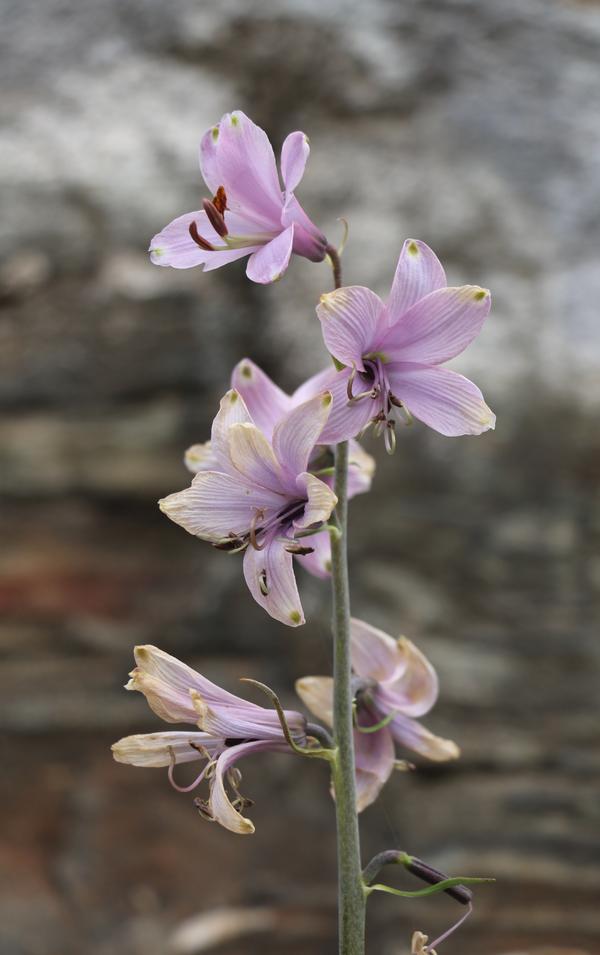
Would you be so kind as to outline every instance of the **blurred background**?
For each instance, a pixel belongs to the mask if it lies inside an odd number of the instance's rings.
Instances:
[[[123,734],[161,729],[141,697],[122,691],[136,642],[155,642],[235,691],[241,674],[265,680],[291,704],[297,676],[330,671],[329,589],[306,575],[299,580],[309,624],[289,632],[263,614],[244,588],[239,561],[193,539],[159,513],[155,499],[189,483],[181,458],[187,445],[204,440],[234,363],[248,354],[290,390],[325,363],[314,304],[332,280],[326,266],[295,259],[282,282],[266,289],[246,282],[243,262],[206,275],[152,267],[145,252],[151,235],[207,194],[197,168],[198,137],[227,110],[241,107],[268,131],[277,148],[294,128],[308,133],[313,150],[298,198],[335,244],[341,235],[340,215],[351,223],[344,278],[387,294],[402,241],[408,235],[430,242],[446,265],[450,284],[477,283],[493,289],[493,311],[483,334],[453,365],[476,380],[498,417],[497,430],[478,438],[446,439],[418,424],[400,433],[397,455],[389,460],[378,445],[376,491],[351,505],[351,564],[354,612],[392,633],[405,632],[428,654],[441,675],[441,698],[426,725],[462,745],[460,762],[396,775],[363,820],[364,860],[385,847],[402,847],[453,873],[497,876],[497,885],[479,889],[473,920],[442,951],[473,955],[600,953],[600,760],[598,746],[599,477],[600,5],[592,0],[369,0],[273,0],[157,3],[148,0],[1,0],[0,292],[1,632],[0,704],[3,725],[1,955],[156,955],[216,950],[224,955],[325,955],[335,950],[335,874],[333,816],[324,767],[271,756],[246,763],[243,788],[254,800],[255,836],[243,839],[199,819],[189,796],[172,791],[163,772],[115,765],[108,746]],[[405,955],[414,928],[435,936],[460,914],[451,900],[438,897],[411,904],[381,896],[369,906],[369,952]]]

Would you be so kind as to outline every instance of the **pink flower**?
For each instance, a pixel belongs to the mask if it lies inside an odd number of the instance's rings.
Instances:
[[[196,798],[195,803],[202,815],[239,834],[250,834],[254,832],[253,822],[243,816],[241,810],[252,804],[239,793],[240,773],[234,766],[238,759],[262,751],[291,752],[283,734],[276,712],[249,702],[222,689],[174,657],[153,646],[135,647],[136,666],[125,689],[143,692],[152,710],[166,722],[192,724],[199,730],[132,735],[120,740],[111,747],[115,761],[143,767],[169,767],[169,780],[178,791],[189,792],[205,780],[209,782],[209,797],[207,801]],[[173,781],[174,765],[193,761],[205,763],[201,772],[191,785],[182,788]],[[300,713],[288,710],[285,714],[294,741],[303,746],[306,738],[306,720]]]
[[[155,264],[183,268],[203,265],[206,272],[251,254],[245,274],[253,281],[264,284],[277,280],[287,269],[292,252],[316,262],[323,261],[328,241],[307,216],[293,194],[302,177],[309,153],[308,139],[301,131],[290,133],[283,144],[281,155],[281,170],[284,186],[282,191],[272,147],[264,131],[239,110],[224,115],[219,123],[204,134],[200,147],[200,166],[203,178],[214,199],[204,199],[203,209],[183,215],[174,220],[153,238],[150,246],[151,258]]]
[[[261,369],[249,359],[245,358],[237,364],[232,374],[231,385],[242,397],[253,421],[260,429],[268,441],[272,440],[275,427],[295,408],[324,390],[320,386],[321,374],[313,377],[298,389],[291,396],[282,391]],[[349,451],[348,498],[369,491],[375,468],[375,460],[355,441],[351,441]],[[312,552],[305,555],[297,555],[301,565],[315,575],[323,578],[330,577],[331,553],[329,532],[322,532],[311,537],[310,544]],[[194,473],[201,471],[218,469],[218,463],[209,442],[194,445],[187,450],[185,457],[186,466]],[[313,449],[308,464],[309,471],[322,479],[329,487],[333,489],[333,476],[322,471],[328,471],[333,464],[332,449],[320,444]]]
[[[369,288],[358,286],[345,287],[322,296],[317,309],[326,345],[333,356],[346,367],[338,373],[331,371],[319,383],[332,392],[335,403],[321,440],[332,443],[356,436],[370,423],[374,423],[378,432],[385,431],[388,450],[393,450],[396,409],[402,408],[443,435],[479,434],[495,426],[495,416],[489,409],[476,385],[461,375],[439,366],[463,351],[479,332],[490,309],[490,293],[476,286],[447,287],[444,271],[435,254],[425,243],[409,239],[404,243],[387,305]]]
[[[412,642],[402,636],[397,642],[387,634],[353,617],[351,635],[351,653],[354,681],[356,727],[354,734],[356,761],[357,799],[360,812],[375,800],[395,766],[395,742],[434,761],[444,761],[459,757],[459,750],[454,742],[435,736],[414,719],[430,711],[438,697],[438,680],[434,668]],[[296,684],[297,693],[310,711],[320,719],[332,726],[333,681],[330,677],[311,677],[301,678]],[[360,732],[382,722],[386,724],[372,732]]]
[[[308,470],[308,462],[331,409],[331,396],[327,393],[311,398],[285,414],[274,429],[270,442],[256,425],[239,393],[232,389],[224,397],[212,427],[210,453],[214,461],[214,470],[198,470],[190,487],[159,501],[161,511],[189,532],[228,552],[244,552],[244,577],[253,597],[271,616],[290,626],[297,626],[305,622],[293,570],[293,556],[311,554],[313,534],[327,522],[338,500],[331,488]]]

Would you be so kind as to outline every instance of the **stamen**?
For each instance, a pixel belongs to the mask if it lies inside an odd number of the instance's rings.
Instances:
[[[237,553],[246,549],[249,543],[249,540],[238,537],[235,534],[231,533],[229,537],[225,538],[213,543],[212,546],[217,549],[226,551],[230,553]]]
[[[269,595],[269,590],[267,582],[267,577],[266,570],[263,569],[259,575],[258,581],[261,594],[266,597]]]
[[[223,215],[227,208],[227,198],[225,189],[223,185],[220,185],[217,189],[217,191],[212,201],[218,212]]]
[[[250,525],[249,534],[249,539],[252,546],[255,550],[260,551],[264,549],[266,542],[262,544],[259,544],[256,537],[257,523],[260,521],[264,520],[265,514],[264,509],[256,509]],[[260,532],[261,528],[258,529]]]
[[[205,251],[215,251],[215,247],[199,234],[196,222],[192,221],[189,227],[189,233],[194,242],[202,249]]]
[[[285,548],[286,551],[296,556],[305,556],[314,552],[315,548],[308,546],[304,546],[298,543],[292,542],[287,546]]]
[[[202,818],[207,821],[214,822],[215,820],[210,810],[208,801],[202,799],[198,797],[194,799],[194,804]]]
[[[186,793],[191,791],[199,785],[205,777],[209,764],[205,766],[201,772],[191,784],[187,786],[181,786],[176,783],[173,776],[174,768],[176,764],[176,757],[173,749],[170,745],[168,749],[170,760],[170,765],[168,771],[168,779],[174,789],[181,793]],[[194,746],[191,742],[190,745]]]
[[[347,386],[347,393],[348,401],[350,402],[354,400],[354,397],[352,389],[353,383],[357,373],[357,368],[355,363],[353,361],[352,366],[352,371],[348,379]]]
[[[384,437],[384,441],[386,452],[390,455],[394,454],[396,447],[395,420],[393,419],[388,419],[386,423],[386,428]]]
[[[435,947],[445,940],[459,928],[471,914],[473,910],[472,902],[469,902],[467,910],[465,914],[445,932],[431,943],[426,946],[427,952],[432,952]]]
[[[220,237],[224,237],[228,235],[228,229],[223,215],[217,206],[215,202],[205,198],[203,201],[203,208],[211,225]]]

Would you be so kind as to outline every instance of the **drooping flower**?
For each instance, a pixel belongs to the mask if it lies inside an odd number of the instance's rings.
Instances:
[[[324,374],[318,374],[306,382],[291,395],[285,393],[250,359],[245,358],[237,364],[232,373],[231,385],[242,397],[254,423],[259,427],[268,441],[272,441],[275,427],[296,407],[323,391],[319,384]],[[367,492],[370,488],[375,468],[375,460],[353,439],[349,447],[348,498]],[[298,556],[299,563],[318,577],[329,577],[331,565],[330,537],[328,531],[311,536],[312,553]],[[218,464],[209,441],[189,448],[185,455],[186,466],[194,473],[201,471],[218,469]],[[309,457],[308,470],[322,479],[333,490],[333,477],[329,472],[333,463],[332,448],[318,443]]]
[[[411,641],[402,636],[397,642],[388,635],[360,620],[353,618],[351,624],[351,657],[354,676],[353,685],[356,719],[354,732],[358,807],[360,812],[374,801],[395,767],[395,743],[434,761],[444,761],[459,757],[460,751],[454,742],[435,736],[414,718],[428,713],[437,699],[439,686],[435,669]],[[308,709],[320,719],[332,726],[333,681],[330,677],[310,676],[297,681],[296,690]]]
[[[269,441],[255,423],[239,393],[233,388],[224,397],[212,427],[210,453],[214,460],[214,470],[198,470],[190,487],[159,501],[162,512],[192,534],[210,542],[217,548],[231,552],[244,552],[244,577],[253,597],[271,616],[290,626],[297,626],[305,622],[293,569],[293,557],[311,553],[313,532],[325,526],[338,500],[331,488],[308,470],[308,462],[331,409],[331,395],[326,392],[300,404],[281,418]]]
[[[266,134],[240,110],[224,115],[219,123],[204,134],[200,146],[200,165],[202,176],[213,198],[204,200],[202,209],[178,217],[153,238],[150,246],[151,258],[155,264],[183,268],[203,265],[206,272],[250,254],[246,274],[251,280],[263,284],[271,283],[280,277],[287,268],[292,252],[315,262],[323,261],[328,241],[306,214],[295,197],[295,190],[302,178],[310,150],[306,134],[298,131],[289,134],[282,147],[280,164],[284,187],[282,191],[273,149]]]
[[[143,767],[168,767],[170,782],[180,792],[190,792],[204,780],[209,784],[208,800],[196,799],[195,804],[204,817],[219,823],[230,831],[241,834],[254,833],[253,823],[241,814],[252,803],[239,794],[240,773],[234,766],[239,759],[258,752],[291,752],[285,738],[276,712],[244,700],[222,689],[174,657],[155,647],[147,645],[134,648],[136,666],[125,689],[143,692],[152,710],[166,722],[191,724],[199,729],[134,735],[123,738],[111,747],[115,761]],[[173,779],[174,765],[195,761],[205,764],[198,776],[189,786],[178,786]],[[293,739],[299,745],[304,745],[306,738],[306,720],[297,711],[286,711],[285,716]]]
[[[378,433],[385,432],[388,451],[395,447],[395,410],[403,409],[443,435],[479,434],[495,426],[495,416],[487,406],[478,387],[465,377],[440,365],[461,353],[478,334],[490,309],[490,293],[476,286],[447,287],[444,271],[434,252],[423,242],[410,239],[405,242],[400,255],[389,299],[386,305],[371,289],[360,286],[344,287],[322,296],[317,309],[326,346],[332,355],[345,366],[340,372],[330,371],[320,384],[333,393],[334,406],[322,438],[331,444],[357,435],[371,422]]]

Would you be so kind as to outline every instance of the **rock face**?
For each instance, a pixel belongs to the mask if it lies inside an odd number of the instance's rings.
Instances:
[[[184,447],[204,438],[234,362],[247,353],[290,389],[325,362],[313,304],[331,281],[326,267],[295,260],[282,283],[265,289],[249,285],[239,265],[205,275],[151,267],[145,253],[149,238],[176,214],[198,206],[204,190],[195,164],[198,135],[227,109],[242,107],[278,141],[298,127],[310,135],[312,154],[300,198],[334,242],[344,215],[351,223],[344,278],[387,293],[403,237],[423,237],[441,254],[452,283],[475,282],[493,289],[494,309],[483,336],[454,365],[476,379],[499,417],[497,430],[479,439],[446,440],[417,426],[401,434],[395,459],[378,459],[377,493],[354,502],[351,535],[354,612],[392,632],[404,631],[427,652],[441,673],[442,697],[428,725],[459,742],[464,755],[457,765],[397,776],[363,822],[365,856],[399,845],[454,873],[493,874],[499,883],[478,890],[475,915],[454,949],[465,954],[600,949],[598,803],[598,621],[600,581],[599,301],[600,7],[590,0],[421,0],[417,3],[287,0],[155,3],[150,0],[5,0],[0,55],[3,96],[0,148],[0,394],[6,413],[0,426],[0,458],[4,504],[0,515],[1,709],[7,736],[1,785],[5,823],[0,938],[3,955],[163,955],[179,922],[222,906],[277,909],[269,931],[223,943],[222,953],[331,953],[335,931],[333,817],[323,768],[277,757],[247,768],[244,787],[255,799],[255,838],[243,841],[198,819],[189,798],[171,791],[163,774],[114,765],[107,747],[120,734],[157,729],[157,719],[121,689],[136,642],[154,642],[202,667],[234,690],[241,674],[265,680],[289,697],[296,676],[330,669],[327,587],[302,579],[308,626],[289,634],[254,607],[243,586],[239,562],[192,539],[158,513],[155,498],[185,485]],[[458,915],[450,899],[410,905],[384,897],[371,905],[370,947],[384,955],[404,954],[417,927],[433,938]]]

